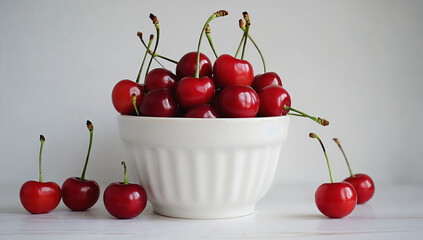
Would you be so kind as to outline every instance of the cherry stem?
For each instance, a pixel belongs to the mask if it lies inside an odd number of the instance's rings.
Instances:
[[[323,126],[325,126],[329,125],[329,121],[325,119],[318,117],[311,116],[305,113],[291,107],[285,105],[284,108],[284,110],[288,110],[293,111],[300,114],[292,114],[288,113],[291,115],[305,117],[309,118],[314,121],[318,123]]]
[[[142,43],[147,50],[150,55],[152,56],[152,52],[151,51],[147,45],[144,41],[142,37],[142,33],[140,32],[137,33],[137,34],[139,37]],[[165,68],[164,65],[155,58],[154,59],[161,67]],[[151,34],[150,37],[151,39]]]
[[[40,139],[41,145],[39,155],[39,182],[41,183],[43,182],[42,169],[41,158],[42,160],[42,151],[45,140],[45,137],[42,135],[40,135]]]
[[[245,59],[244,58],[244,55],[247,41],[248,31],[249,33],[250,21],[249,16],[247,12],[245,10],[243,13],[244,20],[246,21],[246,25],[244,33],[244,40],[242,52],[241,56],[241,60]]]
[[[318,134],[312,133],[310,133],[309,136],[311,138],[316,138],[319,142],[321,146],[325,156],[329,172],[330,178],[331,183],[335,183],[334,182],[330,166],[328,158],[326,153],[325,148],[321,140],[317,135]]]
[[[217,54],[212,41],[211,35],[211,31],[208,23],[205,31],[205,33],[207,38],[210,46],[211,47],[214,54],[216,58],[218,58],[218,54]]]
[[[342,147],[340,142],[337,138],[333,138],[333,139],[337,144],[341,151],[344,157],[348,167],[350,174],[351,177],[355,177],[354,173],[353,173],[348,160],[346,155]]]
[[[195,78],[199,78],[199,72],[200,52],[200,48],[201,44],[202,36],[210,22],[217,17],[220,17],[228,15],[228,12],[224,10],[220,10],[212,14],[206,22],[200,34],[199,40],[197,48],[197,58],[196,67]]]
[[[249,39],[253,44],[257,50],[261,58],[263,64],[264,72],[265,73],[267,72],[266,68],[266,64],[262,53],[260,49],[256,43],[252,38],[249,33],[248,35],[247,33],[247,36]],[[240,18],[240,27],[244,32],[244,33],[246,32],[246,28],[244,24],[243,23],[243,22]],[[242,25],[241,23],[242,21]]]
[[[153,23],[156,29],[156,41],[153,52],[152,52],[151,56],[147,69],[145,76],[147,76],[148,73],[153,59],[157,49],[159,42],[160,35],[160,31],[159,22],[156,16],[150,13],[150,16],[149,16]]]
[[[245,35],[245,31],[244,34],[242,36],[241,40],[239,44],[236,52],[234,56],[234,58],[238,58],[237,57],[241,48],[243,41],[244,43]],[[244,23],[243,22],[240,18],[240,22]]]
[[[90,133],[90,138],[88,150],[85,163],[84,166],[83,171],[81,175],[80,180],[83,181],[85,180],[85,175],[87,167],[90,154],[92,145],[93,135],[93,126],[92,124],[88,119],[86,123],[88,129]]]
[[[123,165],[124,169],[124,184],[127,185],[128,185],[128,184],[127,169],[125,161],[123,161],[122,160],[121,165]]]
[[[158,57],[173,63],[176,64],[179,62],[177,61],[164,56],[160,55],[157,52],[156,54],[155,52],[154,57]],[[142,34],[143,33],[139,32],[137,33],[140,38],[141,41],[146,49],[147,49],[147,46],[142,38]],[[155,58],[154,60],[164,68],[164,66]],[[151,55],[153,55],[153,52],[149,49],[148,48],[148,53]]]
[[[140,77],[145,61],[150,47],[152,43],[152,41],[154,37],[155,36],[151,34],[150,37],[147,48],[146,47],[146,51],[143,58],[141,66],[139,70],[139,72],[136,79],[136,82],[138,85]]]
[[[135,93],[133,94],[132,95],[132,99],[133,105],[135,109],[137,116],[140,116],[136,103],[136,98],[137,98]]]

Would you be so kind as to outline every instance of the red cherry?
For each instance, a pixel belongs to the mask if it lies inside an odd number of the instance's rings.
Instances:
[[[83,171],[80,178],[76,177],[71,177],[65,180],[62,186],[63,201],[66,206],[70,209],[74,211],[83,211],[88,209],[92,207],[97,201],[99,197],[100,191],[99,186],[96,181],[92,180],[86,180],[85,175],[88,163],[91,149],[93,137],[93,125],[88,119],[86,124],[90,134],[89,146],[84,166]]]
[[[147,195],[143,187],[137,184],[128,183],[126,165],[123,161],[125,178],[124,182],[119,182],[111,183],[106,189],[104,193],[103,198],[104,204],[108,212],[112,215],[117,218],[124,219],[129,219],[133,218],[137,216],[145,209],[147,202]]]
[[[24,208],[29,212],[34,214],[38,214],[47,213],[53,210],[57,207],[60,202],[61,198],[61,190],[58,184],[54,182],[46,182],[30,181],[26,181],[22,186],[20,190],[20,200]]]
[[[210,103],[211,99],[213,98],[215,89],[213,81],[208,77],[197,78],[191,77],[185,77],[179,81],[177,85],[175,90],[176,98],[183,109],[188,110],[197,106]]]
[[[248,61],[235,58],[227,54],[219,56],[216,60],[214,64],[213,69],[214,80],[217,88],[221,88],[223,89],[229,86],[236,85],[251,85],[253,81],[254,77],[253,69],[251,65]]]
[[[112,91],[112,101],[113,105],[118,112],[125,115],[137,115],[134,107],[132,98],[134,93],[136,97],[136,104],[138,108],[141,104],[141,100],[143,92],[143,86],[134,82],[130,80],[125,79],[118,82],[114,87]]]
[[[241,85],[234,85],[226,88],[221,91],[218,97],[218,110],[220,114],[224,117],[238,118],[245,117],[255,117],[258,112],[260,104],[259,98],[257,94],[254,89],[249,86]]]
[[[155,89],[162,88],[166,88],[172,90],[173,90],[176,85],[178,80],[175,74],[168,70],[163,68],[158,68],[151,70],[147,75],[144,81],[144,88],[146,93]]]
[[[140,108],[140,114],[144,116],[159,117],[175,117],[179,115],[179,110],[176,99],[172,92],[170,90],[161,88],[163,89],[156,89],[148,93],[143,97]]]
[[[330,183],[326,183],[319,186],[315,194],[315,201],[316,205],[321,212],[325,215],[330,218],[341,218],[351,213],[354,209],[357,203],[357,194],[354,188],[350,183],[346,182],[334,182],[328,158],[323,144],[320,138],[314,133],[310,133],[308,137],[315,138],[319,141],[325,156],[329,172],[330,178]]]
[[[325,215],[330,218],[341,218],[346,216],[351,213],[354,209],[356,205],[357,199],[357,195],[352,185],[346,182],[339,182],[337,183],[327,183],[320,185],[316,191],[315,195],[315,199],[316,205],[321,212]]]
[[[357,194],[357,202],[358,204],[362,204],[366,202],[371,199],[374,194],[375,190],[374,184],[373,181],[368,175],[364,174],[355,174],[354,177],[350,177],[345,179],[344,181],[350,183],[354,188]]]
[[[185,77],[193,77],[195,76],[197,60],[197,52],[190,52],[186,54],[181,58],[176,66],[176,74],[179,79],[181,79]],[[203,77],[207,76],[211,78],[212,74],[212,66],[211,62],[208,57],[204,54],[200,52],[199,73],[199,77]]]
[[[20,189],[20,200],[24,208],[29,212],[33,214],[38,214],[47,213],[51,211],[57,207],[60,202],[61,198],[61,190],[58,184],[54,182],[43,182],[41,167],[41,161],[42,151],[45,140],[44,136],[40,134],[40,140],[41,144],[39,158],[39,181],[28,181],[23,184]]]
[[[260,106],[259,115],[264,117],[271,116],[282,116],[286,115],[289,111],[289,109],[284,108],[285,106],[290,107],[291,105],[291,99],[289,93],[282,87],[278,85],[271,85],[264,88],[259,92]]]
[[[271,85],[277,85],[282,86],[282,82],[280,78],[277,73],[273,72],[267,72],[263,74],[259,74],[255,76],[253,81],[252,86],[255,91],[259,93],[263,88],[268,86]]]
[[[354,174],[351,168],[348,160],[339,140],[337,138],[333,138],[333,139],[337,144],[341,151],[344,157],[348,167],[350,173],[350,177],[347,178],[343,181],[351,183],[352,184],[356,191],[358,200],[357,201],[358,204],[362,204],[366,202],[371,199],[374,194],[375,190],[375,187],[373,181],[368,175],[364,174]]]
[[[78,177],[71,177],[66,179],[62,186],[63,196],[63,201],[66,206],[70,209],[74,211],[84,211],[92,207],[96,203],[98,199],[100,194],[100,190],[99,186],[97,182],[93,180],[82,180]]]
[[[218,118],[219,116],[218,112],[213,107],[208,104],[204,104],[191,109],[184,115],[184,117],[191,118]]]

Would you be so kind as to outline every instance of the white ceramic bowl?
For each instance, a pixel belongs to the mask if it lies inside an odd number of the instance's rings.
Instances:
[[[140,183],[145,189],[155,212],[162,215],[181,218],[210,219],[238,217],[253,213],[257,203],[268,191],[274,176],[282,146],[287,136],[289,121],[288,117],[243,118],[236,119],[220,118],[216,119],[170,118],[123,116],[119,115],[118,120],[118,126],[121,137],[135,161]]]

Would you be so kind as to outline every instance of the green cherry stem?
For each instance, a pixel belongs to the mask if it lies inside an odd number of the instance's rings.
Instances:
[[[245,36],[245,32],[244,32],[241,39],[236,52],[234,56],[234,58],[238,58],[237,57],[241,48],[242,44],[244,41]],[[241,28],[245,28],[245,24],[241,18],[239,21],[239,25]]]
[[[143,67],[144,66],[147,55],[153,40],[154,36],[155,35],[151,34],[149,40],[148,45],[146,49],[146,51],[143,58],[141,66],[139,70],[139,72],[136,79],[136,83],[139,83],[140,77]]]
[[[244,55],[247,41],[248,31],[249,33],[250,21],[249,16],[247,12],[245,10],[243,13],[244,20],[246,21],[246,25],[244,35],[244,41],[242,50],[241,59],[242,60],[244,59]]]
[[[149,16],[153,23],[156,29],[156,41],[153,52],[152,52],[151,56],[147,69],[145,76],[147,76],[148,73],[153,59],[157,49],[159,42],[160,35],[160,31],[159,22],[156,16],[150,13],[150,16]]]
[[[311,116],[294,108],[285,105],[283,110],[288,110],[293,111],[299,114],[293,114],[289,113],[287,114],[298,116],[310,118],[312,120],[318,123],[323,126],[325,126],[329,125],[329,121],[325,119],[318,117]]]
[[[200,34],[200,35],[197,48],[197,58],[196,67],[195,78],[199,78],[199,71],[200,53],[200,49],[203,33],[205,32],[208,25],[211,21],[217,17],[220,17],[228,15],[228,12],[224,10],[220,10],[212,14],[208,19],[204,25],[204,26]]]
[[[39,155],[39,182],[41,183],[43,182],[42,169],[41,158],[42,160],[42,151],[45,140],[45,137],[42,135],[40,135],[40,141],[41,143]]]
[[[136,99],[137,99],[135,92],[133,95],[132,93],[132,102],[137,115],[138,116],[140,116],[136,103]]]
[[[348,160],[346,155],[342,147],[340,142],[337,138],[333,138],[333,139],[337,144],[341,151],[346,161],[350,174],[351,177],[355,177],[354,173],[353,173]]]
[[[93,126],[92,124],[88,119],[86,123],[88,129],[90,133],[90,138],[88,150],[85,163],[84,165],[83,172],[82,172],[80,180],[83,181],[85,180],[85,175],[88,163],[89,158],[92,145],[93,135]]]
[[[144,41],[142,35],[142,33],[141,32],[137,32],[137,34],[140,39],[140,40],[145,48],[146,48],[148,52],[152,57],[152,53],[151,51],[147,45]],[[164,68],[164,65],[159,61],[155,58],[154,59],[160,66]],[[151,38],[151,35],[150,36]]]
[[[213,43],[211,36],[211,32],[209,24],[207,24],[207,26],[205,30],[205,33],[209,43],[210,47],[211,47],[214,54],[216,58],[218,58],[218,54],[217,54],[215,49]]]
[[[167,57],[161,55],[157,53],[155,53],[154,56],[155,57],[154,60],[164,68],[164,67],[156,58],[156,57],[161,58],[168,61],[173,63],[176,64],[178,63],[178,61],[171,59]],[[142,33],[140,32],[137,33],[140,38],[141,41],[146,49],[147,49],[147,46],[144,41],[142,37]],[[148,53],[151,55],[153,55],[153,52],[149,49],[148,48]]]
[[[325,156],[329,172],[330,178],[331,183],[335,183],[334,182],[330,166],[328,158],[326,153],[325,148],[321,140],[317,135],[318,134],[312,133],[310,133],[309,136],[311,138],[316,138],[319,142],[321,146]]]
[[[260,49],[256,43],[250,35],[251,34],[247,34],[247,36],[249,39],[253,44],[257,50],[261,58],[263,64],[264,72],[265,73],[267,72],[266,68],[266,64],[262,53]],[[241,29],[242,29],[244,33],[246,32],[246,28],[242,20],[240,18],[240,25],[239,25]]]
[[[127,169],[125,161],[123,161],[122,160],[121,165],[123,165],[124,169],[124,184],[127,185],[128,185],[128,184]]]

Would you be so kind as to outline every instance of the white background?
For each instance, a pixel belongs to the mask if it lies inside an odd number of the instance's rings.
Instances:
[[[243,10],[248,11],[252,22],[250,33],[260,47],[267,61],[268,70],[278,72],[291,95],[293,107],[330,120],[330,127],[322,127],[307,119],[292,118],[288,139],[283,148],[275,179],[284,182],[311,182],[319,184],[329,180],[323,154],[317,141],[308,137],[309,132],[316,132],[325,143],[332,166],[335,180],[340,181],[349,174],[341,154],[332,138],[337,137],[341,140],[355,172],[365,172],[377,182],[423,182],[422,110],[423,70],[423,1],[222,1],[81,1],[10,1],[0,0],[0,181],[19,183],[38,178],[39,135],[44,133],[46,140],[43,155],[44,179],[61,183],[69,176],[80,176],[87,151],[89,135],[85,125],[87,118],[94,123],[94,141],[86,178],[105,183],[122,180],[121,162],[129,157],[118,135],[116,120],[117,113],[112,106],[110,97],[113,86],[121,79],[136,77],[144,50],[135,32],[142,31],[146,37],[155,30],[148,16],[151,11],[159,18],[161,30],[159,53],[177,60],[187,52],[195,50],[200,31],[206,19],[216,10],[227,9],[230,15],[211,22],[213,40],[219,53],[234,53],[242,34],[237,25]],[[252,63],[256,74],[263,71],[259,56],[249,42],[246,58]],[[214,61],[210,48],[204,38],[202,50]],[[133,168],[129,180],[137,181]],[[174,70],[174,64],[165,64],[169,69]]]

